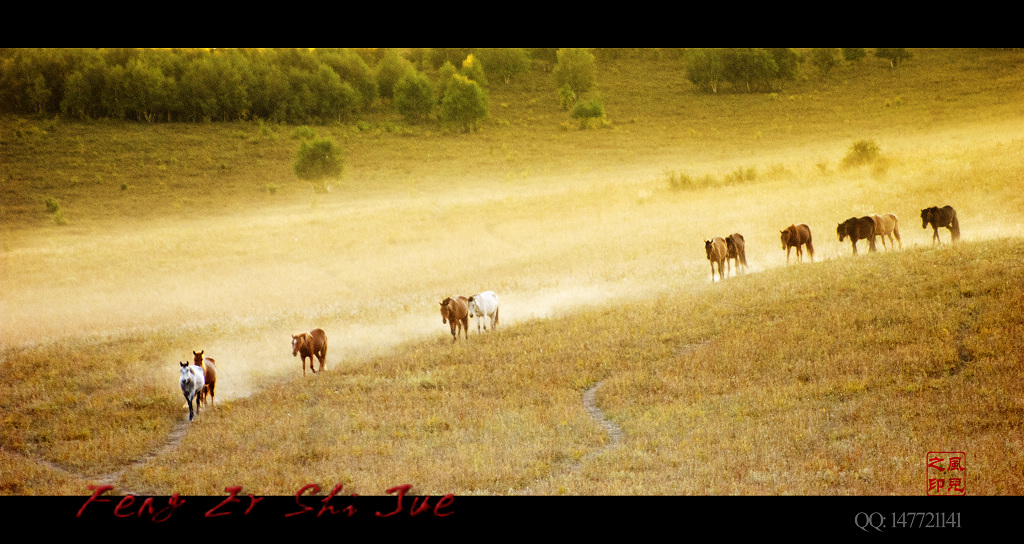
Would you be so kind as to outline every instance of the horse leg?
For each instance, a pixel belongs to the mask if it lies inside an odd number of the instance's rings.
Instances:
[[[869,239],[869,252],[877,252],[875,241],[875,237],[871,236]]]
[[[856,239],[851,237],[852,244],[853,250],[853,254],[856,255],[857,255],[858,252],[857,251]]]

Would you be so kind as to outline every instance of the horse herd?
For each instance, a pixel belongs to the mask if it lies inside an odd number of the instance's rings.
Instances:
[[[443,324],[449,324],[454,343],[460,333],[468,341],[469,317],[476,317],[478,330],[496,330],[499,322],[499,298],[493,291],[485,291],[469,297],[462,296],[448,297],[439,303]],[[179,362],[180,368],[179,384],[189,409],[189,421],[198,414],[200,405],[213,404],[217,377],[217,372],[214,359],[204,356],[204,351],[193,352],[193,363]],[[857,254],[857,240],[868,240],[870,251],[876,251],[875,238],[881,236],[883,247],[887,247],[884,238],[889,237],[889,245],[894,245],[894,238],[902,248],[897,215],[889,214],[853,217],[837,225],[837,234],[841,243],[847,236],[851,239],[853,253]],[[728,265],[731,272],[734,265],[737,272],[747,267],[744,237],[738,232],[725,237],[716,237],[705,241],[705,249],[710,265],[713,282],[717,263],[719,281],[727,277],[723,269]],[[315,375],[314,357],[319,360],[319,372],[324,371],[327,348],[326,332],[318,328],[311,331],[291,335],[293,356],[301,356],[303,376],[306,370],[306,359],[309,359],[309,368]],[[951,234],[951,241],[959,240],[960,230],[956,211],[950,206],[925,208],[921,212],[922,228],[933,227],[933,243],[941,243],[938,228],[947,228]],[[802,261],[804,246],[813,262],[814,252],[810,227],[805,224],[794,224],[780,231],[782,247],[786,252],[788,265],[791,248],[795,247],[798,260]]]
[[[889,246],[895,247],[896,241],[902,247],[898,224],[898,217],[893,213],[888,214],[852,217],[837,225],[837,234],[840,242],[850,237],[854,255],[858,253],[857,244],[858,240],[868,240],[869,251],[876,251],[875,237],[881,237],[883,248],[887,248],[885,237],[889,237]],[[729,260],[735,259],[737,272],[740,266],[746,267],[744,236],[738,233],[734,233],[725,238],[717,237],[705,241],[705,249],[711,268],[712,283],[715,278],[715,268],[717,263],[719,280],[726,278],[723,272],[724,266],[729,264]],[[942,207],[932,207],[921,210],[922,228],[926,228],[930,225],[933,229],[933,243],[941,243],[938,228],[947,228],[950,232],[952,241],[957,241],[960,236],[960,227],[955,209],[949,205]],[[810,227],[805,224],[793,224],[780,231],[782,247],[786,252],[787,265],[790,257],[790,250],[795,247],[798,260],[802,261],[804,246],[812,262],[814,252]]]
[[[464,338],[468,340],[468,319],[472,316],[477,317],[478,335],[482,330],[495,330],[499,322],[499,298],[493,291],[486,291],[467,298],[463,296],[449,297],[440,303],[443,324],[450,323],[453,341],[456,341],[459,330],[463,330]],[[186,400],[190,421],[199,413],[200,405],[213,405],[217,376],[217,372],[214,359],[203,355],[205,351],[193,352],[193,363],[179,362],[180,370],[179,385]],[[327,348],[327,335],[320,327],[309,332],[304,332],[292,335],[293,356],[301,356],[303,376],[306,370],[306,359],[309,359],[309,368],[314,374],[318,371],[314,366],[314,357],[319,360],[319,371],[324,371]],[[486,319],[490,320],[490,329],[487,326]],[[481,328],[481,319],[485,320]],[[193,411],[193,400],[196,406]]]

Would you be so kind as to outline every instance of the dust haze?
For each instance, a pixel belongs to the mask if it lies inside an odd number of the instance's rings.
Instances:
[[[931,231],[920,229],[919,208],[952,203],[960,210],[964,241],[1023,235],[1018,200],[1006,200],[966,184],[951,191],[932,179],[936,168],[954,172],[985,168],[992,148],[1024,134],[1021,124],[1000,124],[997,129],[953,132],[926,139],[914,136],[889,144],[904,159],[882,180],[860,173],[826,175],[796,195],[777,191],[797,178],[815,176],[814,152],[793,152],[785,178],[702,193],[672,192],[657,173],[672,165],[623,168],[570,179],[554,176],[523,187],[488,185],[484,191],[470,178],[444,194],[412,194],[406,197],[349,199],[338,190],[311,204],[176,223],[128,225],[119,228],[22,235],[6,244],[0,318],[4,349],[72,339],[107,339],[145,331],[193,331],[201,344],[177,346],[157,358],[165,363],[167,388],[176,388],[177,363],[200,349],[218,361],[218,401],[251,395],[266,380],[302,377],[298,358],[291,355],[290,334],[320,327],[328,334],[327,372],[337,372],[409,341],[451,342],[450,330],[441,321],[437,303],[445,297],[494,290],[501,298],[501,328],[525,321],[555,317],[575,309],[674,290],[714,288],[702,240],[739,231],[747,238],[748,274],[787,265],[777,232],[792,223],[807,222],[814,229],[815,261],[850,257],[850,246],[835,239],[835,224],[854,214],[895,212],[899,217],[904,249],[931,245]],[[469,343],[478,329],[471,319]]]

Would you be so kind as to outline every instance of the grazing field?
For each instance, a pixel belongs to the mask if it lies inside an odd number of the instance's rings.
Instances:
[[[968,453],[970,494],[1024,494],[1022,324],[1024,129],[1019,52],[921,50],[896,73],[883,66],[842,67],[829,81],[812,75],[773,95],[694,93],[677,60],[611,61],[599,66],[599,86],[609,112],[609,128],[571,129],[544,72],[490,90],[492,118],[479,133],[461,134],[378,119],[369,131],[342,125],[314,127],[345,148],[346,171],[327,193],[314,193],[290,171],[298,145],[289,127],[248,123],[155,125],[0,118],[0,335],[0,494],[88,494],[86,484],[104,481],[139,494],[220,494],[231,484],[256,494],[291,494],[310,481],[366,495],[408,482],[418,494],[924,494],[924,455],[931,450]],[[437,304],[446,297],[494,290],[502,299],[499,331],[454,342]],[[836,238],[836,225],[849,217],[892,212],[899,217],[903,248],[856,255]],[[176,377],[194,349],[218,360],[217,404],[189,423]],[[748,274],[713,283],[703,241],[737,232],[745,236]],[[291,334],[320,327],[329,338],[326,373],[304,376],[290,348]],[[919,222],[922,207],[954,205],[963,228],[960,243],[935,246]],[[778,232],[792,223],[808,223],[814,235],[814,262],[787,263]],[[616,444],[582,406],[583,393],[597,384],[596,404],[624,433]],[[842,166],[851,145],[866,138],[878,143],[882,155],[862,166]],[[48,197],[60,204],[63,222],[47,209]]]

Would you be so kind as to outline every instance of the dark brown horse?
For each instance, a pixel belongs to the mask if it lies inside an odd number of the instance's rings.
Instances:
[[[212,406],[214,402],[215,392],[215,387],[217,379],[217,371],[214,363],[214,359],[209,357],[204,357],[205,349],[197,353],[193,350],[194,360],[193,365],[202,367],[205,383],[203,389],[198,393],[199,401],[205,405],[207,402],[207,395],[209,395],[209,404]]]
[[[782,248],[787,252],[787,265],[789,261],[790,248],[795,246],[798,260],[802,261],[802,245],[806,245],[810,259],[813,263],[813,249],[811,232],[809,226],[804,223],[799,225],[792,225],[781,231],[781,236]]]
[[[858,253],[856,244],[858,240],[867,239],[869,242],[869,251],[873,252],[877,251],[875,243],[875,220],[870,216],[865,216],[858,218],[852,217],[845,221],[837,225],[837,232],[840,243],[846,236],[850,237],[852,243],[854,256]]]
[[[734,260],[736,271],[742,266],[745,269],[747,265],[745,258],[745,242],[743,236],[737,232],[726,237],[727,251],[727,257],[726,261],[728,269],[730,259]]]
[[[902,242],[900,236],[898,225],[898,217],[894,214],[889,213],[885,214],[872,216],[875,223],[875,236],[880,237],[884,248],[886,247],[885,237],[888,236],[890,244],[895,247],[895,243],[892,238],[895,234],[895,241],[899,242],[900,248],[902,248]]]
[[[309,369],[315,373],[318,371],[314,368],[314,355],[319,361],[319,372],[324,371],[327,346],[327,338],[325,333],[322,329],[318,328],[307,333],[305,332],[292,335],[293,356],[301,355],[303,374],[305,376],[306,362],[307,357],[309,360]]]
[[[954,208],[948,205],[941,208],[937,207],[926,208],[921,211],[922,223],[922,228],[926,228],[930,223],[934,230],[933,235],[933,244],[937,242],[942,244],[938,234],[938,228],[943,227],[947,228],[950,232],[951,236],[951,241],[957,241],[960,237],[960,228],[956,212]]]
[[[712,281],[714,282],[715,268],[717,262],[719,279],[720,280],[724,279],[724,267],[728,252],[727,245],[724,239],[720,237],[715,237],[711,240],[705,240],[705,246],[707,257],[711,266]]]
[[[449,323],[454,343],[457,339],[457,335],[460,328],[462,329],[465,339],[468,340],[468,331],[469,303],[467,298],[463,296],[458,296],[454,298],[449,297],[440,302],[440,309],[443,323]]]

